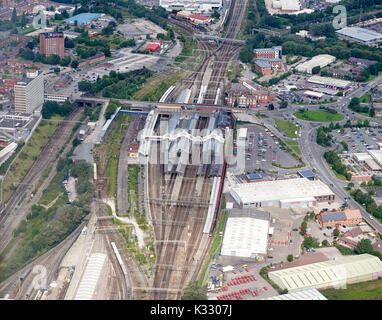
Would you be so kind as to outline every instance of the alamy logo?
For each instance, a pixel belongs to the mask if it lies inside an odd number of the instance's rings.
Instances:
[[[35,29],[42,29],[46,28],[47,24],[47,20],[45,15],[42,10],[40,10],[37,15],[33,18],[33,20],[32,24]]]
[[[341,266],[334,266],[333,269],[332,268],[335,278],[335,279],[333,283],[333,288],[338,289],[346,289],[347,279],[347,271],[345,267],[340,265]]]
[[[334,14],[338,14],[334,19],[332,24],[334,29],[337,30],[344,28],[347,26],[347,11],[345,6],[341,5],[338,5],[333,8],[333,12]]]

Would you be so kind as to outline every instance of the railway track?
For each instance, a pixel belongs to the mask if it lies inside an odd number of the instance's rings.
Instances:
[[[238,53],[239,48],[231,43],[227,41],[222,43],[220,47],[215,52],[214,56],[218,57],[218,60],[214,61],[213,70],[211,76],[204,99],[203,104],[215,104],[215,101],[219,87],[223,90],[221,90],[221,94],[224,92],[224,88],[219,85],[224,85],[224,81],[229,61]],[[240,25],[245,8],[246,4],[246,0],[232,0],[227,18],[228,22],[228,26],[227,30],[226,39],[234,39],[240,27]]]
[[[151,207],[152,219],[159,222],[153,223],[155,240],[161,241],[156,247],[156,267],[154,271],[153,289],[151,298],[159,300],[180,298],[180,293],[173,289],[183,289],[188,281],[197,277],[203,264],[203,259],[212,240],[207,239],[207,247],[199,248],[203,238],[202,233],[207,211],[196,206],[171,206],[164,200],[163,203],[154,202],[148,203]],[[215,59],[204,102],[214,104],[219,86],[223,83],[228,64],[239,48],[228,42],[222,43],[218,49],[212,50],[205,42],[205,58],[198,68],[191,75],[189,79],[191,84],[182,84],[180,90],[194,86],[200,91],[204,74],[212,58]],[[148,180],[150,184],[148,198],[168,200],[174,188],[177,174],[171,174],[169,180],[166,181],[163,165],[148,164]],[[227,39],[232,39],[236,36],[245,7],[246,0],[232,0],[228,17]],[[185,171],[179,194],[179,199],[195,199],[195,195],[198,168],[189,164]],[[207,183],[209,178],[204,175],[202,190],[199,201],[209,201],[211,189],[211,184]],[[207,121],[199,119],[198,128],[205,128]],[[202,254],[199,262],[194,260],[197,252]],[[191,230],[191,235],[188,235],[187,223]],[[203,47],[202,42],[198,43]],[[170,225],[167,221],[171,221]]]
[[[177,288],[182,289],[186,284],[187,279],[194,273],[193,258],[198,250],[201,239],[202,230],[205,222],[206,210],[201,210],[196,206],[189,206],[183,207],[177,206],[173,206],[163,203],[150,203],[152,213],[154,213],[153,220],[155,236],[155,240],[170,240],[156,246],[156,266],[154,270],[154,278],[153,287],[164,289],[160,291],[153,291],[152,299],[163,300],[161,299],[179,298],[179,293],[174,293],[172,289]],[[177,175],[176,173],[171,174],[169,180],[164,178],[164,167],[161,165],[149,165],[149,180],[151,184],[150,192],[149,196],[165,200],[171,197]],[[183,179],[179,196],[180,200],[195,199],[197,166],[187,166]],[[199,201],[209,202],[211,184],[207,182],[208,177],[203,177],[204,181],[201,195]],[[206,119],[201,118],[198,125],[199,128],[204,128],[207,123]],[[187,234],[188,227],[192,230],[190,238]],[[164,290],[170,288],[172,292]]]
[[[43,146],[39,155],[17,187],[16,191],[10,197],[6,204],[5,209],[0,217],[0,252],[5,248],[10,239],[13,229],[9,228],[9,224],[16,220],[14,216],[20,214],[24,216],[26,212],[18,213],[17,210],[17,205],[30,187],[36,185],[42,175],[43,171],[51,166],[56,159],[56,156],[69,137],[75,124],[80,121],[80,119],[83,113],[83,109],[76,108],[68,117],[57,125],[56,129],[46,144]],[[10,219],[13,221],[8,221]]]

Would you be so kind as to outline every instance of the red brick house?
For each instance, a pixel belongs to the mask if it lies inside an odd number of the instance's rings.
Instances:
[[[249,106],[252,108],[255,108],[259,107],[259,104],[267,104],[275,100],[276,100],[276,96],[269,90],[257,85],[248,84],[248,83],[244,81],[237,84],[233,84],[230,90],[226,99],[228,106],[235,107],[235,101],[237,101],[237,107],[245,108]]]
[[[318,215],[317,219],[319,223],[322,227],[334,227],[342,225],[349,226],[353,226],[358,224],[362,222],[362,216],[359,210],[357,209],[353,210],[349,209],[345,209],[344,211],[336,212],[323,212]]]

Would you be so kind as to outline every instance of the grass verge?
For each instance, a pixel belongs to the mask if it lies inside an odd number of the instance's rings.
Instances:
[[[320,290],[321,293],[329,300],[382,300],[382,279],[377,279],[379,280],[375,280],[353,284],[347,285],[345,289],[336,289],[332,288]]]

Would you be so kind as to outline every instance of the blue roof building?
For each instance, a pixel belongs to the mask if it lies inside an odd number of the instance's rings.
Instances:
[[[303,171],[298,171],[298,173],[302,178],[306,178],[310,180],[314,180],[315,178],[315,173],[313,171],[309,170],[301,170]]]
[[[77,20],[77,25],[79,26],[83,25],[87,25],[89,24],[100,17],[100,14],[96,13],[83,13],[76,15],[64,20],[64,22],[68,24],[75,25]]]

